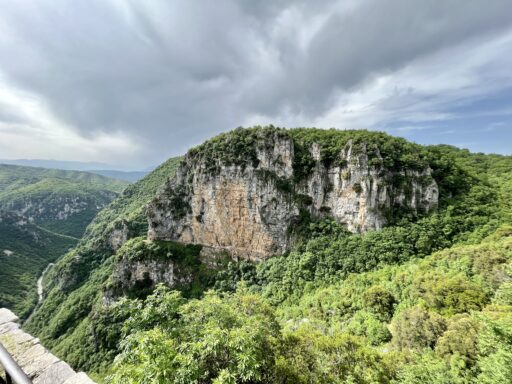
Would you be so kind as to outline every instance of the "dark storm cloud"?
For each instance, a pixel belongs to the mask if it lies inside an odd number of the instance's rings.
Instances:
[[[179,152],[213,134],[242,124],[252,115],[279,117],[283,112],[307,116],[311,121],[335,105],[337,93],[350,91],[381,75],[399,70],[413,62],[441,50],[473,40],[489,39],[511,27],[512,2],[508,1],[365,1],[344,2],[254,1],[132,1],[50,0],[44,1],[17,1],[3,4],[0,16],[0,77],[10,88],[38,95],[54,116],[82,136],[93,138],[99,134],[124,133],[141,147],[141,160],[147,162],[157,161]],[[21,119],[25,114],[5,113],[0,104],[0,121]]]
[[[414,59],[453,45],[461,44],[469,39],[482,38],[512,26],[512,1],[495,1],[483,3],[479,1],[421,1],[399,0],[397,1],[368,1],[351,12],[332,13],[322,27],[317,32],[304,52],[300,52],[287,61],[294,63],[278,78],[265,84],[260,92],[250,96],[252,102],[256,102],[259,107],[276,113],[283,103],[288,102],[294,109],[314,114],[324,110],[332,91],[336,89],[344,90],[356,87],[362,82],[374,76],[395,70],[406,65]]]

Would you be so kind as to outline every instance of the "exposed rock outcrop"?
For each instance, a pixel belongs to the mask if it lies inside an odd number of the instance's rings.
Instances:
[[[129,236],[129,229],[127,225],[124,221],[120,221],[122,222],[116,224],[109,232],[107,236],[107,242],[112,250],[116,251],[128,240]]]
[[[193,276],[181,269],[179,265],[173,261],[169,260],[140,260],[136,261],[122,260],[115,265],[112,277],[113,286],[104,294],[104,300],[107,305],[116,300],[120,293],[127,293],[134,290],[140,292],[144,290],[152,290],[158,284],[162,283],[169,287],[175,287],[179,285],[189,284],[192,280]]]
[[[226,250],[234,257],[255,260],[260,260],[274,254],[282,253],[289,249],[291,241],[290,229],[297,221],[301,213],[306,212],[313,217],[331,217],[343,224],[352,232],[363,232],[382,228],[387,222],[392,211],[403,210],[415,215],[426,212],[436,207],[438,200],[438,188],[428,165],[420,169],[387,169],[378,148],[372,147],[370,152],[365,145],[356,145],[349,140],[339,152],[335,162],[327,162],[322,159],[322,148],[316,143],[305,148],[311,164],[306,168],[300,166],[296,145],[290,136],[278,132],[270,135],[261,135],[253,144],[254,159],[241,163],[219,159],[212,164],[212,156],[199,156],[193,151],[189,152],[174,177],[170,179],[148,207],[149,232],[147,237],[151,240],[175,240],[185,243],[201,244],[207,249]],[[307,173],[299,175],[305,168]]]
[[[141,296],[152,291],[159,283],[175,289],[188,289],[201,277],[198,271],[201,267],[200,253],[202,247],[198,245],[185,245],[174,242],[147,241],[143,236],[128,240],[116,253],[116,258],[107,288],[104,293],[104,303],[108,305],[115,301],[120,296],[133,294],[137,296]]]
[[[87,210],[98,211],[105,207],[108,203],[116,197],[116,193],[108,191],[98,192],[99,197],[96,199],[85,198],[73,196],[68,196],[46,197],[39,199],[30,198],[30,197],[17,199],[4,204],[2,208],[6,209],[26,218],[29,222],[33,222],[43,220],[66,220],[71,217],[82,213]]]

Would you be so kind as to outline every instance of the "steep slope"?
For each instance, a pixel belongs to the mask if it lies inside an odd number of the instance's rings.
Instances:
[[[235,293],[210,292],[200,300],[185,301],[176,291],[160,288],[145,300],[127,300],[103,310],[103,325],[113,318],[121,324],[109,329],[122,328],[122,348],[108,383],[136,384],[151,375],[151,383],[201,382],[304,383],[452,383],[471,384],[512,382],[512,338],[512,236],[510,195],[512,191],[512,156],[473,154],[449,146],[426,147],[431,156],[431,166],[441,191],[439,210],[427,216],[411,221],[403,220],[379,231],[351,235],[333,219],[309,222],[307,239],[289,254],[272,258],[256,265],[244,262],[232,263],[218,283],[218,287]]]
[[[176,292],[161,288],[145,300],[128,300],[113,306],[105,319],[127,318],[123,325],[125,339],[121,353],[114,364],[114,373],[108,382],[115,384],[160,383],[218,383],[227,377],[235,383],[359,383],[431,383],[435,384],[454,383],[474,384],[487,383],[508,383],[512,377],[510,369],[512,321],[511,275],[512,271],[512,227],[504,227],[477,245],[459,245],[433,254],[422,260],[415,259],[399,266],[386,266],[367,273],[354,274],[326,286],[313,288],[294,303],[272,306],[260,295],[242,287],[233,294],[209,293],[201,300],[186,301]]]
[[[49,263],[54,261],[75,245],[89,223],[99,210],[106,205],[125,187],[127,183],[83,172],[66,171],[8,165],[0,165],[0,262],[2,266],[0,270],[0,305],[14,309],[22,317],[26,316],[29,310],[36,303],[36,279]]]
[[[21,317],[25,317],[30,309],[37,301],[36,280],[47,265],[76,244],[76,239],[47,231],[42,228],[30,223],[24,218],[12,213],[0,211],[0,306],[13,308]]]
[[[25,326],[44,340],[46,344],[57,354],[69,357],[67,361],[78,366],[90,367],[108,363],[112,357],[107,358],[98,352],[100,341],[90,335],[94,314],[92,310],[94,305],[101,306],[106,285],[113,271],[114,253],[129,239],[147,234],[148,226],[144,211],[146,205],[156,193],[158,189],[176,170],[181,158],[171,158],[141,180],[127,187],[120,196],[99,213],[88,227],[84,236],[76,248],[64,256],[49,272],[44,280],[47,291],[47,297],[35,310],[34,314]],[[83,354],[83,350],[89,350],[88,356]]]
[[[498,229],[509,218],[510,158],[471,154],[449,147],[423,147],[381,133],[362,131],[284,130],[268,127],[234,131],[220,136],[190,151],[180,166],[178,159],[172,159],[126,191],[94,219],[79,246],[65,256],[47,276],[48,295],[27,324],[28,329],[68,361],[81,368],[96,371],[109,368],[124,339],[125,354],[119,367],[119,382],[137,382],[136,371],[158,373],[162,370],[152,365],[156,360],[144,346],[155,346],[154,352],[169,359],[168,363],[179,370],[165,369],[164,383],[181,377],[183,382],[212,382],[220,377],[235,377],[235,382],[273,382],[268,375],[280,360],[280,370],[293,365],[293,341],[306,335],[294,334],[282,344],[280,328],[289,321],[292,325],[301,319],[282,315],[276,323],[276,308],[284,312],[313,290],[340,282],[350,275],[410,262],[460,243],[477,243]],[[258,263],[244,261],[227,263],[217,253],[222,250],[233,251],[229,243],[216,248],[214,254],[204,251],[204,245],[216,245],[193,237],[181,238],[183,228],[194,225],[198,235],[211,229],[235,236],[240,220],[228,221],[229,217],[246,218],[244,206],[250,202],[247,185],[252,183],[276,200],[272,211],[293,212],[293,220],[280,222],[279,233],[287,242],[285,247],[260,248],[257,257],[244,257],[264,260]],[[304,363],[321,360],[335,351],[356,350],[375,364],[376,376],[363,382],[378,382],[381,356],[362,340],[343,335],[331,342],[320,327],[302,345],[312,356],[297,354]],[[291,372],[295,375],[276,382],[338,382],[333,371],[326,377],[310,377]],[[240,189],[240,199],[228,200],[216,194],[235,180],[246,185]],[[235,291],[242,280],[243,284],[236,294],[208,294],[201,301],[201,290],[213,286],[220,291]],[[179,292],[167,293],[161,290],[143,302],[144,298],[160,281]],[[348,215],[342,203],[336,211],[332,185],[338,183],[338,197],[353,207]],[[288,356],[274,356],[276,342]],[[267,249],[274,253],[288,252],[268,259]],[[350,181],[344,184],[343,169],[350,175]],[[253,213],[260,215],[262,206],[257,206]],[[135,301],[119,300],[123,294]],[[223,217],[214,225],[217,213]],[[270,359],[260,363],[262,354]],[[196,368],[192,376],[182,376]],[[193,206],[204,198],[206,203]],[[139,354],[129,354],[133,347]],[[320,209],[328,203],[331,209]],[[146,361],[135,360],[142,355]],[[145,213],[144,205],[151,201]]]

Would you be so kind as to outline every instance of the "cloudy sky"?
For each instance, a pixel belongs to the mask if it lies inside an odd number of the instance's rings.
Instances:
[[[484,152],[512,153],[512,0],[445,0],[421,1],[399,0],[310,1],[206,0],[161,1],[145,0],[0,0],[0,158],[34,158],[104,162],[130,168],[143,168],[183,152],[215,134],[240,126],[271,124],[288,127],[309,126],[381,130],[425,144],[444,142]]]

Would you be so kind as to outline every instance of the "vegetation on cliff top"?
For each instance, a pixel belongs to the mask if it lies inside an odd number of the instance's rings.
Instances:
[[[257,151],[258,147],[265,145],[268,140],[275,138],[292,140],[294,145],[296,158],[294,165],[294,169],[298,175],[307,175],[314,164],[309,149],[313,144],[319,144],[321,159],[326,166],[335,165],[342,165],[340,155],[350,141],[355,153],[366,152],[369,158],[370,165],[381,166],[389,170],[422,170],[429,165],[429,154],[425,147],[409,142],[405,139],[394,137],[382,132],[362,130],[328,130],[308,128],[285,129],[272,126],[258,127],[249,128],[240,128],[219,135],[192,149],[188,153],[187,158],[193,161],[200,160],[214,171],[220,164],[244,166],[249,164],[254,166],[258,164]]]
[[[410,209],[404,204],[396,203],[392,196],[403,194],[410,199],[413,182],[428,186],[435,178],[440,189],[441,205],[452,197],[466,193],[479,180],[457,165],[451,155],[439,148],[422,146],[381,132],[362,130],[326,130],[311,128],[284,129],[272,126],[240,128],[219,135],[190,150],[184,160],[184,169],[190,181],[197,172],[215,175],[219,172],[222,166],[236,166],[244,169],[248,166],[255,168],[259,166],[258,152],[264,149],[273,153],[275,144],[289,146],[293,154],[293,177],[280,176],[270,169],[257,169],[256,174],[260,179],[272,182],[278,190],[286,195],[297,204],[302,213],[299,221],[301,225],[311,219],[306,216],[311,199],[300,193],[304,186],[301,182],[311,175],[318,162],[313,158],[312,150],[315,145],[319,151],[320,161],[326,168],[335,167],[345,168],[344,172],[349,176],[348,161],[355,162],[363,155],[367,159],[369,167],[378,173],[383,182],[391,187],[386,191],[391,197],[392,203],[390,207],[381,210],[386,217],[388,224],[395,224],[404,218],[416,219],[424,215],[421,205],[416,209]],[[186,184],[167,190],[167,195],[155,200],[160,211],[171,212],[173,217],[181,219],[190,209],[184,197],[191,193],[188,189],[190,185]],[[357,193],[362,192],[362,186],[358,182],[352,186]],[[289,231],[295,233],[302,229],[293,227]],[[321,211],[322,216],[329,216],[328,211]],[[326,181],[325,191],[329,190],[329,183]]]

